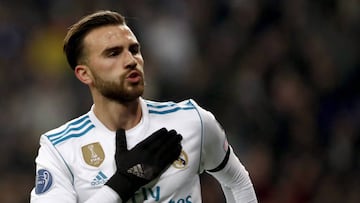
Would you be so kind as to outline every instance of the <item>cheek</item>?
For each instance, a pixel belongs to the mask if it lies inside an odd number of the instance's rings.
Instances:
[[[114,60],[112,61],[108,61],[105,63],[100,64],[100,67],[98,68],[99,72],[104,78],[111,80],[118,78],[123,72],[122,68],[117,68],[121,66],[121,64]]]
[[[144,60],[143,60],[142,56],[140,56],[136,58],[137,60],[137,62],[141,69],[143,69],[144,64]]]

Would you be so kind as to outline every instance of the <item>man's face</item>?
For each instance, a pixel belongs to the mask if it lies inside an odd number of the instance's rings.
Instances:
[[[85,62],[89,69],[92,76],[92,82],[91,86],[103,96],[111,100],[122,102],[127,102],[136,99],[143,94],[144,88],[144,73],[143,68],[144,62],[140,50],[140,45],[130,28],[125,25],[113,25],[109,26],[101,27],[90,32],[84,39],[84,55]]]

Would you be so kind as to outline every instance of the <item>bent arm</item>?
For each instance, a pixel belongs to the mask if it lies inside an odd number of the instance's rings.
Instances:
[[[233,151],[227,140],[226,135],[222,127],[215,118],[213,114],[199,107],[199,112],[203,125],[203,132],[202,163],[200,173],[204,170],[216,178],[221,185],[225,196],[228,202],[233,203],[256,203],[257,201],[256,195],[248,173]]]
[[[237,157],[229,145],[229,157],[227,162],[221,170],[214,172],[207,172],[211,175],[217,179],[221,185],[225,196],[228,203],[257,203],[257,200],[254,188],[251,181],[248,173],[244,166],[241,163]]]

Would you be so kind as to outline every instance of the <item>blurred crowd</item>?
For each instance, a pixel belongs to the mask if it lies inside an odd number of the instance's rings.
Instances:
[[[234,149],[250,173],[259,201],[263,203],[317,203],[360,202],[360,49],[360,0],[145,0],[1,0],[0,5],[0,95],[0,203],[19,203],[28,202],[29,194],[35,182],[34,159],[37,153],[39,136],[46,131],[88,111],[91,105],[91,99],[87,88],[76,80],[62,53],[62,41],[69,26],[82,16],[96,10],[109,9],[123,13],[142,45],[142,51],[145,61],[146,87],[145,98],[164,101],[169,100],[179,101],[190,98],[212,112],[223,126]],[[204,203],[225,202],[220,188],[210,176],[202,175]]]

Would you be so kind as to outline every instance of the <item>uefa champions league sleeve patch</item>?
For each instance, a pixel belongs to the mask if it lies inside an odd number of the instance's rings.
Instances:
[[[51,173],[48,170],[44,169],[40,169],[37,171],[35,187],[35,192],[36,194],[40,194],[44,193],[49,190],[49,189],[51,186],[53,181]]]

